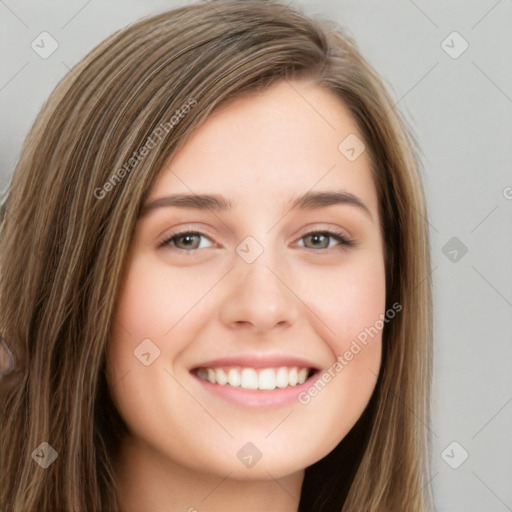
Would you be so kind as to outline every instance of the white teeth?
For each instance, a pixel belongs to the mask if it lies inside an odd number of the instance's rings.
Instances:
[[[240,386],[241,382],[241,377],[240,373],[236,370],[234,369],[230,369],[228,373],[228,379],[229,385],[237,387]]]
[[[258,377],[257,372],[253,369],[243,368],[241,375],[241,382],[240,386],[245,389],[258,389]]]
[[[259,378],[259,386],[258,384],[259,389],[271,390],[275,389],[276,385],[276,377],[274,369],[265,369],[260,371]]]
[[[297,379],[299,384],[301,384],[305,382],[307,378],[308,372],[308,370],[304,368],[298,372],[298,377]]]
[[[289,383],[291,386],[295,386],[297,383],[298,373],[297,368],[293,367],[289,372],[288,379],[289,379]]]
[[[288,369],[285,367],[281,367],[277,370],[276,377],[276,386],[279,388],[286,388],[289,384],[288,373]]]
[[[197,375],[201,378],[213,384],[225,386],[239,387],[250,390],[273,390],[277,388],[281,389],[299,384],[303,384],[308,378],[309,372],[309,368],[286,367],[257,369],[251,368],[238,368],[219,368],[215,369],[209,368],[202,368],[198,370]]]
[[[215,377],[216,383],[220,384],[221,385],[226,385],[228,381],[228,379],[225,373],[222,369],[218,369],[216,370],[215,371]]]

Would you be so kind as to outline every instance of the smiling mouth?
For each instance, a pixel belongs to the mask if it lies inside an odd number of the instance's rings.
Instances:
[[[312,368],[290,367],[283,366],[276,368],[243,368],[239,367],[217,368],[210,368],[202,367],[194,369],[193,372],[201,379],[212,384],[223,386],[235,387],[248,390],[267,390],[282,389],[296,386],[302,384],[310,377],[318,371]]]

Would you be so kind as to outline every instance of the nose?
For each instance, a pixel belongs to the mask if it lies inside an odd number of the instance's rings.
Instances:
[[[251,329],[255,333],[262,334],[270,331],[275,328],[285,328],[294,324],[298,320],[300,309],[300,300],[293,290],[293,283],[291,283],[290,272],[285,270],[286,267],[274,259],[270,259],[266,255],[269,251],[265,251],[255,262],[248,263],[237,257],[234,271],[229,273],[228,291],[221,302],[220,313],[221,321],[229,328],[242,328]]]

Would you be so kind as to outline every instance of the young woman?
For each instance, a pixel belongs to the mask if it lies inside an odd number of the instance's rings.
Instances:
[[[262,511],[424,512],[431,509],[428,460],[429,395],[431,372],[431,282],[426,211],[417,162],[406,128],[378,77],[343,33],[274,1],[202,2],[146,19],[114,34],[89,54],[55,89],[27,138],[3,208],[0,257],[0,320],[6,373],[2,380],[0,510],[17,512]]]

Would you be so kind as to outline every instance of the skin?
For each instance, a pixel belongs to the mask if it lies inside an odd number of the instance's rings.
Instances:
[[[373,325],[385,311],[385,272],[383,242],[379,224],[377,195],[366,151],[351,162],[337,148],[348,134],[358,134],[357,125],[342,102],[330,92],[306,81],[280,82],[257,94],[238,99],[218,109],[169,160],[155,181],[147,202],[173,193],[220,194],[235,203],[232,211],[214,211],[168,206],[150,210],[139,218],[125,267],[108,354],[107,372],[114,400],[131,433],[123,442],[117,466],[121,502],[126,512],[150,511],[297,511],[305,468],[325,456],[341,441],[361,415],[374,390],[381,359],[381,331],[305,406],[297,401],[278,407],[252,407],[234,403],[208,392],[189,370],[199,363],[233,354],[301,355],[326,372],[363,329]],[[308,191],[342,190],[357,196],[370,211],[348,204],[336,204],[321,208],[289,211],[289,201]],[[161,354],[147,367],[133,355],[143,339],[151,339]],[[248,264],[235,250],[250,235],[264,250],[256,260]],[[249,441],[262,453],[262,458],[250,469],[241,463],[236,453]],[[336,229],[356,242],[354,247],[341,246],[335,238],[312,239],[304,235]],[[201,231],[205,237],[187,241],[180,238],[162,247],[158,244],[178,231]]]

